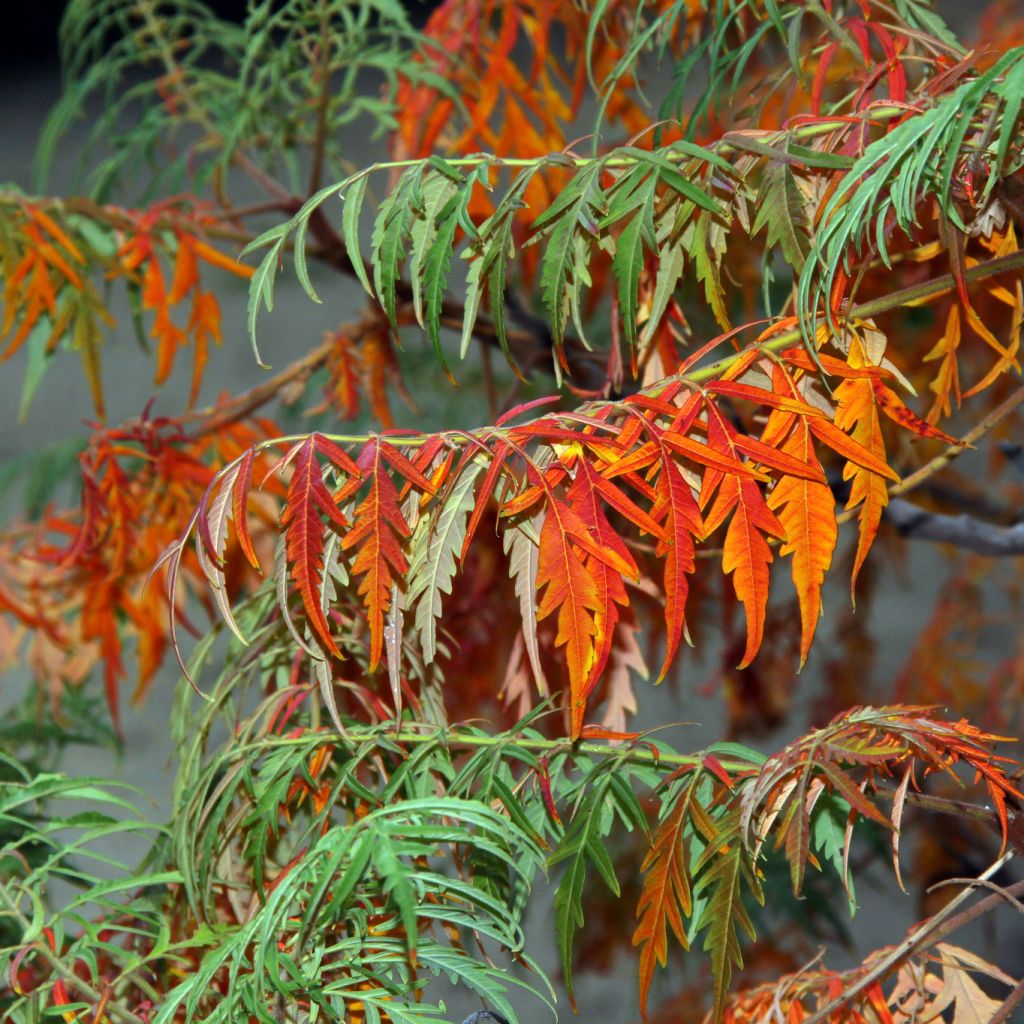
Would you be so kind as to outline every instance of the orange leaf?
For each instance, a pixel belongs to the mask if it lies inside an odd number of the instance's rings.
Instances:
[[[866,448],[881,461],[885,462],[885,449],[871,379],[844,379],[836,389],[835,397],[838,404],[835,425],[848,433],[861,448]],[[857,576],[876,535],[883,512],[889,500],[884,476],[848,461],[843,472],[843,479],[851,481],[851,489],[846,508],[851,509],[860,505],[858,543],[851,580],[851,599],[854,595]]]
[[[950,435],[945,433],[919,417],[907,407],[900,397],[876,378],[872,382],[874,397],[879,409],[892,420],[904,428],[924,437],[940,440],[951,446],[964,447],[963,443]]]
[[[827,484],[784,475],[768,495],[767,506],[778,515],[786,536],[780,555],[793,555],[791,569],[800,607],[802,628],[800,658],[801,668],[806,661],[820,615],[820,591],[826,572],[830,567],[838,536],[833,495]],[[809,422],[801,419],[783,445],[783,449],[796,458],[816,464]]]
[[[199,277],[196,256],[191,241],[187,236],[179,234],[174,273],[170,290],[167,296],[167,302],[172,305],[182,300],[199,282]]]
[[[651,511],[653,517],[663,522],[669,540],[658,542],[656,553],[664,559],[664,610],[666,629],[666,648],[658,682],[664,679],[674,658],[683,634],[688,587],[687,576],[695,570],[693,534],[701,534],[704,529],[699,510],[689,485],[666,451],[656,485],[656,499]]]
[[[585,686],[595,655],[595,641],[598,631],[594,616],[605,611],[597,582],[582,560],[573,541],[573,535],[587,530],[571,507],[552,496],[547,503],[540,535],[537,577],[538,592],[546,587],[537,610],[538,622],[557,610],[556,646],[564,646],[570,684],[570,709],[572,724],[572,738],[578,738],[586,703]]]
[[[342,545],[344,551],[360,545],[351,566],[352,574],[364,577],[358,589],[368,611],[371,643],[368,671],[374,671],[379,665],[383,649],[384,620],[391,604],[391,593],[396,574],[403,575],[409,568],[402,549],[402,542],[410,536],[410,530],[399,504],[397,491],[383,463],[388,446],[378,438],[373,438],[364,449],[360,461],[369,477],[369,491],[356,509],[353,527],[343,538]]]
[[[739,668],[748,666],[761,646],[769,586],[769,565],[774,559],[763,534],[768,533],[785,540],[785,529],[766,504],[759,488],[755,482],[726,475],[720,486],[715,502],[707,517],[709,531],[733,510],[723,548],[723,572],[733,573],[733,584],[737,597],[744,605],[747,628],[747,643]]]
[[[689,819],[689,800],[684,797],[677,800],[669,813],[658,826],[641,868],[645,875],[637,910],[638,924],[632,937],[632,945],[641,947],[638,965],[641,1015],[646,1020],[649,991],[656,965],[666,966],[668,953],[668,933],[669,927],[684,950],[690,949],[683,917],[692,913],[692,896],[688,873],[688,852],[684,839],[684,831]]]
[[[627,608],[629,601],[622,577],[622,568],[633,579],[639,578],[639,571],[632,556],[619,536],[611,527],[604,512],[596,484],[599,477],[590,465],[583,459],[578,459],[576,475],[568,493],[568,499],[585,524],[591,527],[595,544],[601,555],[589,554],[587,566],[594,578],[601,606],[595,617],[596,636],[594,657],[581,691],[584,701],[589,698],[608,661],[619,617],[618,604]],[[584,707],[573,704],[573,734],[578,735],[583,726],[582,722]]]
[[[248,266],[221,252],[199,239],[193,239],[191,244],[195,254],[206,262],[246,279],[251,278],[254,272],[254,268]]]
[[[960,306],[953,304],[948,315],[945,330],[935,345],[924,357],[924,361],[941,360],[938,372],[928,387],[935,393],[936,397],[927,417],[931,423],[951,414],[953,401],[959,408],[961,397],[958,363],[958,351],[961,340]]]
[[[242,456],[239,462],[239,467],[232,493],[232,514],[240,548],[253,568],[260,572],[260,564],[253,548],[251,537],[248,527],[246,505],[252,478],[252,468],[256,450],[250,448]]]

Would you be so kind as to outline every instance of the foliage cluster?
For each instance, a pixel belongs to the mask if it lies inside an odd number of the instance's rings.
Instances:
[[[393,0],[252,0],[241,25],[222,20],[198,0],[70,0],[61,33],[66,88],[42,135],[37,193],[0,189],[1,340],[25,365],[23,412],[45,391],[45,371],[67,349],[80,355],[97,423],[74,453],[29,468],[27,515],[0,531],[0,652],[30,672],[34,692],[7,728],[0,763],[0,1004],[10,1019],[145,1023],[336,1020],[417,1024],[447,1019],[440,978],[515,1023],[526,992],[554,1007],[557,992],[529,951],[523,916],[539,878],[554,880],[553,925],[569,1004],[574,968],[634,949],[644,1019],[813,1022],[1006,1021],[1024,1002],[1024,981],[949,940],[956,930],[1022,895],[1011,864],[1024,850],[1021,767],[1000,745],[1024,730],[1024,647],[986,667],[982,635],[1019,619],[1022,487],[1020,337],[1024,319],[1024,22],[1012,2],[991,5],[989,44],[967,50],[925,0],[444,0],[419,28]],[[173,725],[177,770],[171,822],[147,823],[124,786],[58,771],[62,746],[118,728],[130,654],[140,699],[169,655],[183,670]],[[199,405],[211,350],[233,326],[254,345],[273,318],[278,276],[291,272],[312,301],[327,301],[331,270],[358,283],[365,306],[251,389]],[[707,639],[719,619],[730,736],[695,753],[633,728],[639,681],[676,676],[685,641]],[[947,543],[951,577],[899,680],[873,681],[865,610],[903,549],[898,533]],[[843,972],[809,958],[817,940],[843,943],[863,862],[890,848],[897,886],[973,875],[905,937]],[[159,387],[192,347],[189,408],[106,423],[103,380],[114,290],[123,290]],[[402,374],[422,340],[447,381],[475,389],[485,425],[425,424],[391,406],[435,386]],[[824,645],[819,725],[768,756],[739,741],[786,718],[797,671]],[[47,196],[44,178],[74,122],[89,119],[75,197]],[[700,947],[711,982],[656,1003],[658,968]],[[822,638],[823,586],[840,561],[861,609]],[[248,325],[225,323],[217,294],[234,275],[249,281]],[[939,815],[951,823],[946,845],[917,832],[912,874],[901,863],[901,837]],[[390,158],[365,168],[352,164],[355,130],[383,139]],[[52,501],[60,462],[81,484],[75,508]],[[138,865],[105,853],[143,835],[149,850]],[[958,474],[955,462],[972,447],[992,451],[986,467]]]

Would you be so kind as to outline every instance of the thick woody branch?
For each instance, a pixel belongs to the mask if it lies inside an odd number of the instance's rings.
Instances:
[[[1024,555],[1024,521],[1007,527],[984,521],[969,514],[951,515],[928,511],[902,498],[893,498],[886,509],[884,519],[906,538],[947,543],[984,555],[998,557],[1014,557]]]

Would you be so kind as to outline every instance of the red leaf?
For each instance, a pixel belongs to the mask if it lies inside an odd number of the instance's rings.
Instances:
[[[341,657],[321,606],[320,593],[325,526],[321,518],[322,513],[339,530],[346,529],[348,522],[325,485],[317,453],[323,450],[334,460],[339,450],[319,434],[312,434],[288,454],[287,461],[293,462],[293,473],[289,483],[282,523],[285,527],[286,557],[291,566],[291,577],[297,585],[307,617],[318,639],[332,655]],[[346,455],[345,462],[358,470]]]
[[[896,393],[884,385],[879,379],[875,378],[872,382],[874,397],[878,407],[887,416],[902,427],[922,437],[939,440],[950,446],[969,447],[957,438],[945,433],[918,416],[908,407]]]

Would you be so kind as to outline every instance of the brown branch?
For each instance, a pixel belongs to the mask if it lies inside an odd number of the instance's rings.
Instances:
[[[328,340],[323,342],[267,380],[224,403],[189,412],[180,417],[182,422],[200,421],[193,436],[201,437],[214,432],[223,426],[245,418],[261,406],[272,400],[289,384],[307,378],[325,362],[333,347],[333,341]]]
[[[321,0],[319,32],[320,64],[318,71],[321,78],[317,110],[317,120],[313,145],[313,150],[308,191],[311,196],[319,190],[323,169],[326,147],[328,124],[327,118],[330,98],[330,60],[331,38],[329,12],[325,0]]]
[[[958,445],[950,446],[942,453],[889,488],[890,497],[898,496],[918,486],[930,477],[944,468],[965,451],[987,434],[1004,419],[1024,403],[1024,386],[1016,390],[965,434]]]
[[[995,811],[980,805],[964,801],[954,800],[925,793],[909,790],[905,796],[906,802],[922,809],[957,817],[971,819],[990,826],[998,833],[1002,830],[999,818]],[[879,788],[875,793],[883,799],[892,801],[896,795],[895,789]]]
[[[1018,557],[1024,555],[1024,522],[1006,526],[990,523],[969,514],[952,515],[929,511],[902,499],[893,499],[886,508],[882,519],[897,530],[903,538],[946,543],[989,557]]]
[[[1024,978],[1018,983],[1005,1001],[989,1020],[988,1024],[1002,1024],[1011,1020],[1011,1015],[1016,1009],[1024,1004]]]
[[[1024,879],[1002,889],[1000,893],[991,895],[986,897],[973,906],[948,919],[927,942],[929,946],[938,943],[951,934],[1001,905],[1009,898],[1016,898],[1024,896]],[[973,890],[969,889],[960,895],[970,894]]]
[[[1002,904],[1007,895],[1014,897],[1024,894],[1024,879],[1002,890],[1001,894],[994,894],[986,897],[973,906],[956,913],[957,909],[975,893],[973,888],[966,889],[955,897],[947,906],[913,930],[907,938],[840,995],[830,1001],[805,1020],[804,1024],[821,1024],[876,981],[886,978],[910,956],[921,949],[933,946],[949,935]],[[1013,856],[1006,854],[989,867],[979,878],[985,880],[993,875]]]

